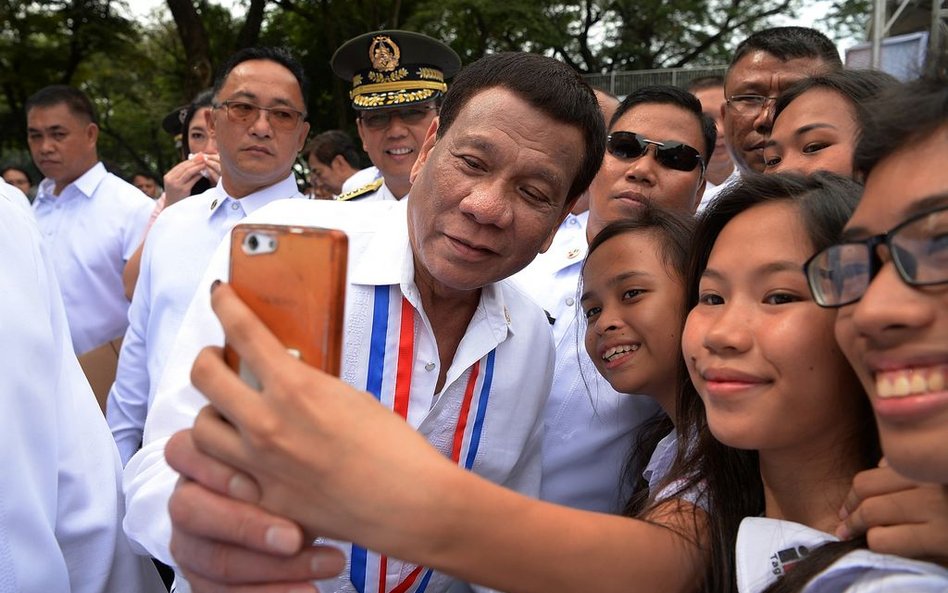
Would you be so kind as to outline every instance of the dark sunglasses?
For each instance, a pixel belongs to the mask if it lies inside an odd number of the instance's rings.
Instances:
[[[665,141],[661,142],[648,139],[636,133],[623,131],[618,131],[610,134],[607,139],[607,149],[610,154],[619,159],[627,160],[639,158],[645,155],[650,145],[655,147],[655,158],[662,166],[675,170],[688,172],[693,170],[700,165],[703,174],[705,168],[705,164],[698,150],[686,144],[675,141]]]

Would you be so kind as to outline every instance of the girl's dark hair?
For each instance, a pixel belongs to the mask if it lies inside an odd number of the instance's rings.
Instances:
[[[901,84],[896,78],[882,71],[870,70],[838,70],[826,74],[803,79],[794,84],[781,94],[774,105],[774,119],[775,121],[786,107],[799,96],[812,89],[824,89],[837,93],[846,99],[852,107],[858,122],[861,128],[868,112],[865,107],[865,103],[887,89]]]
[[[663,265],[670,276],[678,278],[684,285],[684,277],[695,219],[691,216],[671,211],[649,203],[637,218],[622,220],[608,224],[594,237],[589,246],[587,258],[605,242],[615,237],[631,233],[647,234],[656,240]],[[641,472],[655,449],[658,442],[674,428],[672,420],[660,409],[656,414],[642,423],[638,430],[624,467],[621,492],[630,492],[628,500],[624,502],[623,515],[636,516],[648,499],[648,484],[643,478]],[[684,307],[679,314],[683,324],[686,311]]]
[[[766,510],[757,452],[732,448],[718,442],[710,432],[703,403],[689,378],[683,362],[678,405],[678,455],[665,484],[674,484],[673,491],[675,495],[699,491],[710,518],[708,525],[709,560],[705,576],[704,589],[716,593],[736,592],[735,543],[740,523],[745,517],[758,516]],[[698,303],[698,286],[717,238],[728,223],[741,213],[763,203],[789,202],[797,206],[814,253],[835,242],[856,205],[862,188],[850,179],[827,173],[818,173],[808,177],[786,174],[745,176],[741,182],[728,187],[703,213],[697,224],[687,275],[687,307],[692,308]],[[862,466],[868,468],[876,465],[881,455],[874,419],[867,398],[860,398],[860,409],[856,410],[858,425],[854,448],[863,455]]]
[[[929,76],[888,89],[867,106],[868,113],[861,136],[854,153],[854,167],[866,179],[878,163],[911,143],[921,141],[929,137],[948,122],[948,75],[942,73]]]
[[[850,540],[826,543],[813,550],[802,560],[793,565],[793,570],[767,587],[762,593],[795,593],[802,590],[805,585],[813,578],[827,568],[837,560],[849,552],[867,547],[867,541],[865,537],[861,537]]]

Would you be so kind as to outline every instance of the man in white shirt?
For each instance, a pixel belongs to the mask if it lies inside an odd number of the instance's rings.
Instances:
[[[351,85],[350,98],[358,116],[356,122],[363,148],[382,175],[338,197],[342,200],[399,200],[407,195],[411,187],[410,174],[427,131],[436,115],[442,96],[447,88],[446,81],[460,69],[460,58],[449,46],[425,35],[409,31],[387,30],[363,34],[344,43],[331,58],[331,66],[335,74]]]
[[[815,29],[795,26],[784,26],[756,31],[737,46],[725,76],[725,106],[723,110],[726,144],[737,170],[742,174],[764,171],[763,147],[773,126],[775,101],[781,93],[794,83],[807,77],[822,74],[842,68],[838,51],[832,41]]]
[[[413,197],[405,201],[354,204],[280,202],[251,217],[255,221],[317,224],[347,231],[350,247],[342,377],[400,415],[446,457],[488,479],[535,496],[539,489],[541,414],[550,387],[553,353],[546,316],[505,279],[550,245],[555,229],[597,171],[604,145],[604,124],[591,92],[574,71],[552,59],[530,54],[495,54],[474,63],[459,76],[447,96],[437,124],[428,131],[412,174]],[[190,425],[206,400],[189,383],[191,363],[202,346],[223,341],[221,328],[211,312],[207,292],[213,279],[226,274],[226,245],[219,249],[188,313],[146,427],[146,446],[128,463],[125,480],[130,511],[126,527],[133,539],[155,545],[153,552],[167,556],[171,526],[165,510],[179,475],[164,465],[163,448],[171,434]],[[451,578],[346,544],[351,570],[320,588],[324,591],[376,590],[381,580],[388,590],[427,583],[428,593],[446,591],[454,582]],[[225,529],[240,522],[241,503],[223,497],[198,514]],[[210,573],[196,564],[212,557],[183,553],[175,558],[190,580],[205,585]],[[181,537],[197,545],[215,545],[184,525],[171,544],[177,550],[193,549]],[[257,579],[273,578],[260,565],[254,564]],[[204,511],[233,520],[219,522]]]
[[[0,267],[0,290],[4,303],[0,310],[0,347],[4,353],[0,360],[0,425],[0,583],[0,590],[21,593],[69,592],[74,593],[155,593],[165,590],[150,560],[133,554],[121,527],[124,510],[120,479],[121,468],[114,445],[92,393],[75,357],[56,277],[43,249],[41,238],[32,215],[9,196],[17,191],[0,179],[0,248],[5,262]]]
[[[311,173],[310,181],[313,185],[320,184],[334,196],[344,193],[344,187],[352,178],[360,173],[359,153],[351,137],[341,130],[328,130],[313,137],[306,146],[305,153]]]
[[[553,387],[545,411],[541,499],[585,510],[620,513],[629,491],[623,475],[624,465],[629,458],[638,426],[657,412],[659,407],[646,396],[616,393],[595,369],[584,348],[585,321],[580,315],[577,294],[587,242],[607,224],[625,218],[634,218],[645,201],[679,211],[693,213],[704,186],[704,167],[696,161],[688,171],[669,167],[654,147],[638,155],[622,154],[611,140],[601,167],[588,192],[589,212],[571,219],[586,232],[578,238],[574,228],[563,243],[555,239],[552,247],[515,278],[519,285],[551,313],[556,352]],[[714,122],[702,114],[700,102],[690,94],[674,87],[654,86],[634,90],[616,108],[608,130],[619,135],[630,132],[660,143],[678,143],[694,147],[705,161],[714,150]],[[555,274],[546,280],[536,278],[536,267],[546,265],[555,256],[560,262]]]
[[[98,159],[96,147],[98,132],[94,107],[82,91],[67,86],[55,85],[41,89],[26,101],[28,142],[33,160],[45,177],[39,185],[33,206],[38,224],[61,287],[75,353],[81,355],[121,336],[127,327],[128,301],[125,296],[121,277],[125,262],[137,247],[154,205],[153,201],[132,185],[107,171]]]
[[[142,254],[140,272],[129,314],[129,326],[122,344],[115,382],[109,393],[107,417],[124,464],[140,446],[147,411],[187,306],[215,248],[235,224],[257,209],[275,200],[301,197],[291,168],[310,127],[305,121],[304,74],[298,62],[285,51],[268,48],[256,48],[239,51],[225,65],[214,89],[214,101],[208,124],[216,138],[221,161],[222,176],[215,187],[165,209],[148,234]],[[273,108],[289,113],[292,125],[281,123],[266,110]],[[254,117],[240,118],[244,103],[249,110],[260,108]]]

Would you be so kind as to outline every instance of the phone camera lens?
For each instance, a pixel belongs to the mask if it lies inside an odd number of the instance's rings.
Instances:
[[[259,241],[256,235],[250,235],[247,240],[247,243],[251,251],[256,251],[259,246]]]

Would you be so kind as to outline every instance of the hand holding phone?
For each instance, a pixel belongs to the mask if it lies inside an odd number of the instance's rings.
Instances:
[[[347,260],[347,238],[343,231],[286,225],[240,224],[233,229],[230,256],[230,284],[238,295],[293,355],[310,365],[337,376],[340,372]],[[259,388],[257,380],[241,362],[235,351],[225,344],[225,360],[250,385]]]

